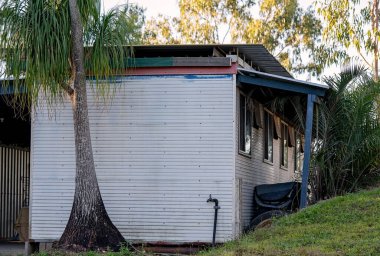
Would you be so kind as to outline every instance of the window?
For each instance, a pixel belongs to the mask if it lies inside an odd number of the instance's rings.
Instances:
[[[281,143],[280,148],[281,152],[280,156],[280,161],[281,167],[288,168],[288,126],[287,124],[282,122],[281,125]]]
[[[251,154],[251,144],[252,124],[252,113],[249,108],[248,105],[248,99],[242,94],[240,94],[240,117],[239,142],[239,151],[245,154]]]
[[[264,159],[272,163],[273,163],[273,115],[266,111],[264,111],[264,140],[265,138],[264,144],[265,146],[264,151]]]
[[[301,150],[301,142],[302,144],[301,134],[297,132],[295,132],[296,141],[295,142],[295,172],[298,173],[302,172],[303,162],[303,154]]]

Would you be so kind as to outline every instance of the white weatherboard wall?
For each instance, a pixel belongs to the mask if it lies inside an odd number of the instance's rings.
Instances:
[[[236,146],[236,179],[240,179],[241,186],[240,191],[240,200],[238,201],[241,213],[240,215],[241,219],[239,222],[242,228],[248,226],[252,216],[253,190],[256,185],[265,184],[270,184],[291,181],[295,180],[294,165],[294,147],[288,147],[288,168],[284,169],[280,167],[280,139],[273,139],[273,163],[268,163],[264,161],[264,130],[260,128],[252,128],[252,143],[251,156],[249,157],[238,153],[239,145],[238,139],[235,140]],[[236,113],[238,121],[239,115],[239,91],[236,93],[237,97]],[[236,138],[239,138],[239,122],[237,122],[236,134]],[[265,117],[261,115],[262,119]]]
[[[233,184],[234,180],[233,141],[233,77],[229,75],[206,76],[187,75],[189,76],[162,76],[120,77],[119,82],[112,85],[118,88],[113,101],[105,107],[95,103],[94,95],[89,90],[89,109],[91,132],[97,174],[101,192],[108,212],[112,220],[127,240],[140,241],[192,242],[211,242],[212,238],[214,211],[212,203],[205,203],[210,194],[219,200],[221,208],[218,215],[217,241],[221,242],[233,238]],[[31,211],[31,239],[39,240],[58,239],[62,233],[68,219],[73,198],[75,169],[74,142],[71,106],[67,103],[65,107],[59,106],[51,119],[44,108],[38,109],[32,122]]]

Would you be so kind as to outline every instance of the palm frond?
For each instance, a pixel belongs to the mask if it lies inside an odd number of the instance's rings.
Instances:
[[[329,77],[324,80],[331,88],[327,96],[319,107],[320,111],[319,120],[319,132],[322,143],[315,155],[314,158],[319,170],[317,179],[322,181],[323,187],[319,188],[320,197],[328,197],[349,192],[356,188],[367,174],[371,173],[379,168],[380,144],[380,122],[377,107],[377,103],[380,91],[380,85],[369,78],[365,68],[359,65],[352,64],[344,69],[339,74]]]
[[[50,105],[58,103],[67,92],[72,83],[73,65],[71,54],[70,14],[67,0],[56,1],[42,0],[2,0],[0,4],[0,38],[1,60],[6,63],[4,72],[5,78],[14,79],[12,86],[16,96],[15,100],[29,106],[37,104],[37,100],[40,93],[50,96],[46,99]],[[96,81],[96,90],[99,95],[108,95],[107,83],[109,77],[126,68],[125,61],[130,54],[125,46],[132,42],[127,41],[131,21],[128,11],[113,10],[105,14],[100,13],[98,1],[86,1],[82,0],[78,2],[84,28],[84,42],[87,47],[86,58],[86,69],[89,74],[93,75]],[[143,16],[143,9],[134,8],[135,14]],[[6,83],[2,86],[11,86]]]

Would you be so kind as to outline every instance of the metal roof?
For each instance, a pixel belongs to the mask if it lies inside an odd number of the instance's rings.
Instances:
[[[251,84],[255,84],[282,90],[284,90],[307,94],[311,93],[322,97],[325,93],[325,91],[329,89],[329,86],[300,80],[296,79],[262,72],[248,69],[238,68],[238,80],[241,82]]]
[[[293,83],[303,85],[314,87],[318,87],[326,90],[329,89],[329,86],[323,84],[319,84],[311,82],[309,82],[297,79],[285,77],[277,75],[270,74],[258,71],[248,69],[238,68],[238,72],[239,71],[243,73],[252,74],[259,77],[267,78],[280,81],[284,81]]]
[[[212,44],[208,45],[149,45],[133,46],[133,53],[135,58],[154,57],[208,57],[215,56],[214,51],[215,49],[225,55],[237,55],[248,63],[252,65],[256,70],[267,73],[285,77],[292,78],[290,74],[275,58],[263,45],[259,44]]]

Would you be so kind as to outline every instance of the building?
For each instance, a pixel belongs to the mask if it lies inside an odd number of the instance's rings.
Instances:
[[[104,202],[111,219],[126,239],[133,242],[169,243],[174,244],[202,242],[208,244],[212,239],[214,213],[213,204],[206,202],[210,194],[219,200],[220,207],[216,235],[216,242],[225,242],[240,235],[252,216],[252,195],[254,185],[294,180],[302,169],[307,170],[310,154],[311,124],[314,100],[328,90],[326,86],[294,79],[262,45],[179,45],[175,46],[135,46],[132,67],[113,79],[111,85],[115,95],[104,105],[93,90],[89,90],[89,110],[92,142],[98,180]],[[75,167],[74,142],[71,105],[67,102],[56,106],[46,106],[41,96],[41,103],[31,116],[30,131],[30,193],[29,216],[29,242],[50,242],[60,238],[69,216],[74,192]],[[274,100],[286,97],[299,97],[302,101],[303,113],[307,116],[305,133],[296,127],[294,120],[295,110],[286,104],[281,112],[270,107]],[[307,171],[302,177],[307,180]],[[89,78],[89,86],[94,82]],[[1,94],[10,94],[4,90]]]

